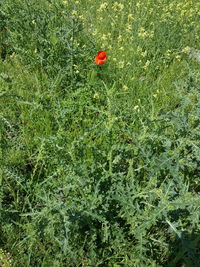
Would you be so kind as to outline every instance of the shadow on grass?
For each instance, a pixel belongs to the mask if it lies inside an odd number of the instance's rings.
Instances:
[[[180,237],[177,236],[176,240],[173,243],[169,244],[171,254],[165,266],[168,267],[199,267],[200,265],[200,233],[197,233],[193,232],[189,234],[189,233],[185,231],[181,233]]]

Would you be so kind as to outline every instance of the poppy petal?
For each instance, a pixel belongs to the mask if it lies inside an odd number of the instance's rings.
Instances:
[[[105,58],[107,53],[104,51],[99,51],[97,55],[99,59],[104,59]]]
[[[94,60],[97,65],[103,65],[105,62],[105,60],[102,60],[97,57],[95,57],[95,60]]]

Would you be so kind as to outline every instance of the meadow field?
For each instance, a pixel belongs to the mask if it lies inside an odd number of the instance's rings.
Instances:
[[[0,0],[0,267],[157,267],[161,266],[178,267],[200,267],[200,61],[192,53],[193,49],[200,54],[200,1],[195,0],[34,0]],[[106,51],[108,60],[100,66],[94,60],[99,51]]]

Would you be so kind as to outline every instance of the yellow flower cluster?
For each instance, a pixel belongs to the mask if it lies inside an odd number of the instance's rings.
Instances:
[[[97,8],[97,12],[101,12],[105,10],[108,6],[108,3],[105,2],[101,4],[99,8],[98,10]]]
[[[78,14],[77,10],[72,10],[71,14],[73,15],[71,16],[77,16]]]
[[[148,56],[147,55],[147,51],[145,50],[146,51],[141,52],[141,56],[144,57]]]
[[[128,17],[128,21],[133,21],[134,19],[133,14],[129,14]]]
[[[147,37],[152,38],[154,35],[154,31],[146,31],[142,26],[140,29],[139,27],[138,33],[138,37],[144,38]]]
[[[120,3],[116,2],[115,1],[112,7],[113,10],[116,11],[122,11],[124,9],[124,5]]]
[[[120,69],[123,68],[124,68],[125,62],[123,61],[119,61],[118,66]]]
[[[126,91],[128,90],[128,86],[127,85],[123,85],[123,90]]]
[[[95,93],[93,96],[94,99],[99,99],[100,97],[99,93]]]
[[[125,26],[126,26],[126,32],[131,33],[132,31],[132,26],[131,25],[127,23]]]
[[[190,47],[186,46],[188,47],[183,48],[182,51],[184,53],[188,54],[190,51]]]
[[[146,70],[150,64],[150,62],[151,61],[147,60],[143,68]]]

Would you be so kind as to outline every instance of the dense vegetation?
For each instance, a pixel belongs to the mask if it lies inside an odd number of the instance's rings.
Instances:
[[[142,1],[128,0],[102,2],[95,0],[64,1],[58,0],[1,0],[0,5],[0,206],[0,265],[5,267],[14,266],[72,267],[77,266],[105,267],[176,266],[200,266],[200,111],[200,81],[199,62],[190,55],[190,48],[200,49],[200,2],[196,0],[146,0]],[[99,66],[95,64],[94,59],[98,50],[105,50],[109,58],[105,65]]]

